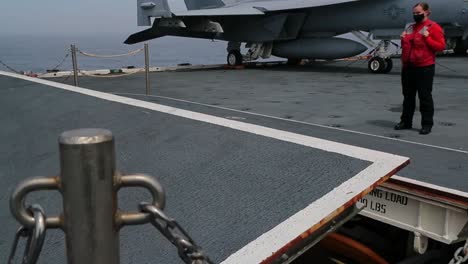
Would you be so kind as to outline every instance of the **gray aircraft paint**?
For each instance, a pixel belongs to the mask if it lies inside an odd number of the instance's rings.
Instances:
[[[372,1],[372,5],[367,1],[360,1],[340,4],[339,6],[326,6],[308,10],[308,17],[303,27],[302,33],[306,34],[312,32],[333,32],[337,34],[345,33],[354,30],[370,31],[376,29],[391,29],[396,28],[402,31],[407,23],[413,22],[412,13],[412,7],[420,1],[405,1],[395,0],[391,1],[383,0],[378,1]],[[441,24],[450,24],[457,21],[460,25],[468,26],[468,14],[463,14],[462,10],[468,3],[460,0],[445,0],[443,1],[433,1],[430,3],[432,12],[430,18]],[[324,23],[317,23],[320,21],[324,21]]]
[[[193,10],[211,8],[217,8],[225,6],[225,4],[220,0],[185,0],[186,5],[188,10]]]
[[[271,0],[257,1],[185,0],[188,11],[179,11],[167,10],[167,0],[138,0],[139,8],[139,23],[148,23],[148,16],[158,17],[151,28],[130,36],[125,43],[131,44],[168,35],[221,40],[244,43],[272,43],[277,46],[275,50],[292,51],[294,44],[301,43],[301,39],[314,38],[331,43],[329,38],[353,31],[368,31],[377,39],[397,39],[407,24],[412,22],[412,8],[419,1],[383,0],[319,0],[315,1],[295,0]],[[468,0],[439,0],[430,2],[432,13],[429,17],[443,26],[448,38],[466,38],[468,34]],[[318,45],[337,51],[335,57],[327,51],[328,55],[315,58],[330,58],[347,57],[360,54],[351,46],[332,45]],[[312,51],[303,46],[298,53],[309,54],[323,54],[324,49]],[[153,2],[156,8],[143,10],[140,5]],[[287,57],[294,57],[292,53],[278,52]],[[220,28],[213,27],[213,22],[218,23]],[[167,20],[174,24],[168,25]]]

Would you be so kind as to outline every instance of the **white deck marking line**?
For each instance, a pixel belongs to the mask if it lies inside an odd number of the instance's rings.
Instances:
[[[354,199],[360,197],[366,192],[370,191],[370,187],[392,173],[396,169],[401,167],[408,162],[408,158],[381,152],[348,145],[280,130],[260,126],[208,115],[134,99],[86,89],[25,76],[0,71],[0,74],[41,84],[118,103],[149,109],[173,115],[229,128],[314,148],[372,162],[372,164],[350,179],[335,188],[326,195],[318,199],[308,206],[249,243],[227,258],[223,263],[259,263],[266,259],[292,241],[314,226],[319,224],[321,220],[338,213],[340,208]]]
[[[288,119],[269,115],[252,112],[239,110],[230,108],[211,105],[187,100],[168,97],[162,96],[150,95],[130,93],[114,93],[112,94],[129,95],[133,95],[154,97],[183,102],[195,104],[203,106],[232,111],[246,114],[264,117],[285,121],[313,126],[335,130],[339,131],[346,132],[368,136],[390,140],[395,141],[411,144],[423,146],[433,148],[455,152],[466,154],[468,154],[468,151],[456,149],[440,146],[411,141],[394,138],[378,135],[357,131],[346,129],[333,127],[302,121],[292,119]]]
[[[444,187],[433,184],[427,183],[421,181],[395,175],[391,177],[393,178],[392,179],[420,186],[425,187],[429,189],[432,189],[463,197],[468,198],[468,193],[462,191]]]
[[[358,134],[380,138],[393,140],[417,145],[421,145],[427,147],[457,152],[468,154],[468,152],[466,151],[454,149],[411,141],[392,138],[351,130],[331,127],[292,119],[288,119],[279,117],[266,115],[253,112],[244,111],[225,107],[206,104],[187,100],[174,98],[165,96],[153,95],[140,94],[130,93],[115,93],[113,94],[146,96],[160,98],[188,103],[231,111],[236,112],[275,119],[308,125],[331,129]],[[443,192],[455,194],[462,197],[468,197],[468,193],[464,192],[454,189],[443,187],[441,186],[407,178],[396,175],[392,176],[392,180],[393,179],[418,185]]]
[[[181,99],[174,98],[162,96],[140,94],[130,93],[115,93],[113,94],[127,95],[131,95],[146,96],[160,98],[177,101],[210,107],[247,114],[275,119],[279,120],[286,121],[325,128],[337,130],[375,137],[380,138],[398,141],[400,142],[413,144],[417,145],[456,152],[468,154],[468,152],[449,148],[409,141],[371,134],[369,134],[357,131],[342,129],[327,126],[311,123],[295,120],[288,119],[272,116],[257,113],[222,107]],[[397,180],[414,184],[448,193],[452,193],[462,197],[468,197],[468,193],[457,190],[423,182],[395,175],[391,178]]]

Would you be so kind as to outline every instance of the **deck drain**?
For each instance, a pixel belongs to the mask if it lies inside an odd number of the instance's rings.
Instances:
[[[343,126],[339,124],[331,124],[327,126],[338,128],[341,128]]]
[[[218,103],[211,103],[211,105],[216,106],[221,105]]]
[[[449,122],[440,122],[438,123],[442,126],[446,126],[449,127],[457,125],[455,124],[457,123]]]
[[[402,135],[398,134],[387,134],[384,136],[391,138],[396,138],[397,139],[402,137]]]
[[[288,119],[292,119],[294,117],[291,115],[286,115],[282,118]]]
[[[327,117],[332,118],[340,118],[343,116],[337,115],[330,115]]]
[[[240,109],[242,110],[240,111],[247,111],[251,110],[251,108],[245,107]]]

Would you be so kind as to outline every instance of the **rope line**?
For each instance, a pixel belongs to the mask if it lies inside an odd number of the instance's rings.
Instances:
[[[103,78],[114,78],[123,77],[131,75],[142,72],[144,70],[138,70],[134,72],[125,73],[113,74],[109,73],[103,74],[89,74],[85,72],[81,71],[79,73],[83,75],[88,77]]]
[[[79,53],[85,56],[99,58],[111,58],[129,56],[134,55],[144,50],[141,48],[124,54],[108,55],[101,55],[85,52],[78,49],[77,50]]]

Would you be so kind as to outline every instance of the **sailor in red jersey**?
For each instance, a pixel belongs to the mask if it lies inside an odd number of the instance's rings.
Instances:
[[[429,4],[422,2],[415,5],[413,9],[413,15],[415,23],[408,26],[401,36],[402,54],[401,58],[402,64],[402,87],[404,99],[403,104],[403,112],[401,118],[401,122],[395,126],[395,130],[407,129],[411,129],[416,102],[416,93],[418,94],[420,105],[420,110],[422,117],[420,134],[430,134],[433,125],[434,105],[432,95],[432,90],[435,67],[435,53],[445,49],[445,39],[443,31],[440,25],[428,18],[430,14]]]

